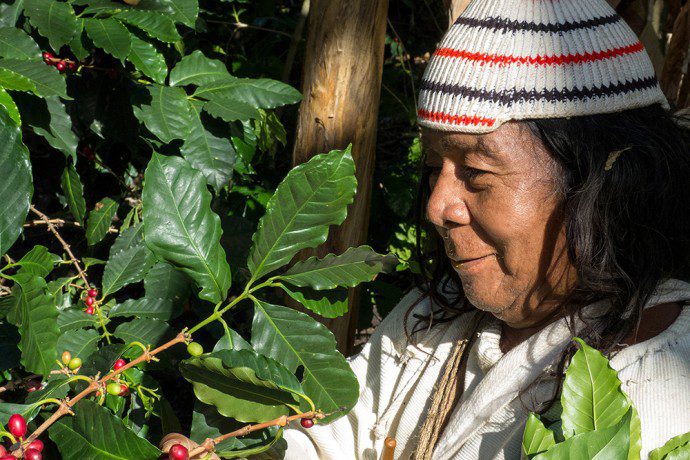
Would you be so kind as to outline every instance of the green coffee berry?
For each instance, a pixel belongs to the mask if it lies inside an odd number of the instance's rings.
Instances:
[[[70,370],[75,370],[81,367],[82,365],[82,360],[78,357],[74,357],[69,361],[68,366]]]
[[[204,351],[202,345],[196,342],[190,342],[188,345],[187,350],[189,354],[195,357],[200,356]]]

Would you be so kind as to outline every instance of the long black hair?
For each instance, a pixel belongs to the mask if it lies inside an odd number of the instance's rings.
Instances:
[[[605,354],[609,354],[632,333],[637,330],[643,307],[661,281],[671,278],[687,279],[690,274],[690,134],[686,120],[656,104],[621,112],[578,117],[524,120],[534,137],[546,146],[561,168],[560,189],[565,220],[567,253],[577,272],[577,283],[561,306],[561,313],[573,319],[585,305],[604,299],[610,301],[612,308],[592,326],[578,333]],[[422,165],[416,203],[417,255],[422,272],[415,283],[432,301],[433,308],[429,316],[417,317],[417,330],[452,320],[463,313],[474,309],[465,298],[459,278],[445,256],[443,241],[425,217],[425,207],[430,194],[429,171]],[[572,347],[565,351],[561,363],[561,371],[573,351]]]

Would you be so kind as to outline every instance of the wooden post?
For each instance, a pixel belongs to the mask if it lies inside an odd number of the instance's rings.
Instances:
[[[460,15],[467,7],[472,0],[444,0],[448,12],[449,24],[449,28]]]
[[[348,218],[340,227],[331,229],[328,240],[315,251],[302,251],[297,258],[302,259],[315,254],[321,257],[330,252],[341,253],[351,246],[364,244],[366,240],[375,154],[378,111],[383,63],[388,0],[311,0],[302,87],[304,98],[300,106],[292,164],[300,164],[316,154],[344,148],[351,142],[359,188],[355,200],[348,210]],[[349,295],[349,311],[345,316],[331,320],[320,319],[334,332],[340,350],[347,354],[351,351],[360,290],[351,289]]]

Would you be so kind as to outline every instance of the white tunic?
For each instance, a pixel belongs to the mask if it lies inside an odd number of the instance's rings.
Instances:
[[[419,349],[408,343],[403,328],[403,318],[407,309],[421,294],[412,289],[380,325],[361,353],[349,360],[362,389],[358,402],[348,415],[331,424],[306,430],[294,428],[284,431],[288,446],[286,460],[328,459],[356,459],[379,460],[385,438],[392,435],[397,441],[396,458],[408,459],[416,447],[417,434],[423,423],[434,388],[453,344],[464,337],[469,315],[464,315],[454,321],[433,327],[418,345]],[[527,389],[557,358],[572,338],[564,319],[551,324],[504,355],[499,348],[500,331],[495,324],[486,328],[470,351],[464,393],[455,408],[433,454],[433,459],[519,459],[521,455],[521,438],[531,402],[551,398],[552,382],[546,381]],[[630,397],[638,410],[642,426],[642,458],[646,459],[649,451],[662,445],[671,437],[690,431],[690,306],[684,306],[680,315],[672,325],[656,337],[623,349],[614,355],[610,363],[619,373],[623,389]],[[690,302],[690,284],[671,279],[662,285],[647,306],[670,302]],[[428,312],[430,301],[425,298],[414,310],[423,314]]]

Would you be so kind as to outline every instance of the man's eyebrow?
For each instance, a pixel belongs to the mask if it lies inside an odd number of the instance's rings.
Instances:
[[[480,137],[474,142],[470,142],[459,140],[454,140],[451,138],[446,137],[441,140],[441,147],[444,149],[453,149],[460,152],[475,151],[479,152],[493,159],[497,159],[497,155],[489,148],[484,138]]]

